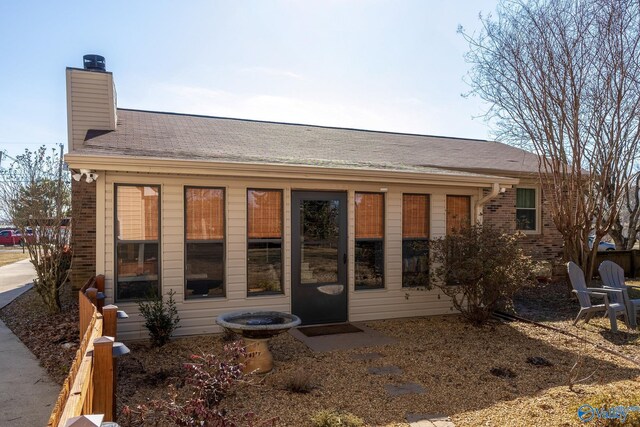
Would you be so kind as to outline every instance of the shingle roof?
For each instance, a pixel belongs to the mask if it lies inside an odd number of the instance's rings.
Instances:
[[[134,110],[118,109],[117,131],[89,131],[83,146],[72,154],[96,154],[178,159],[205,160],[227,162],[272,163],[337,167],[357,167],[398,170],[416,170],[443,169],[493,174],[515,175],[538,172],[537,155],[497,142],[477,140],[315,126]]]

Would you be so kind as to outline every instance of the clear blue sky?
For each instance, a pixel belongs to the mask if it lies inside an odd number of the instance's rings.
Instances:
[[[478,13],[493,12],[497,0],[461,1],[374,1],[354,0],[224,1],[8,1],[0,1],[0,147],[13,155],[29,148],[66,142],[65,66],[82,67],[82,54],[97,53],[106,57],[107,69],[114,73],[120,107],[405,132],[490,139],[489,128],[479,116],[486,108],[476,99],[465,99],[460,95],[468,90],[462,79],[469,67],[462,58],[468,47],[456,30],[459,24],[472,31],[479,28]]]

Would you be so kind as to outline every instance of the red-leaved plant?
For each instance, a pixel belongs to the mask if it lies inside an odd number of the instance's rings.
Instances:
[[[184,364],[187,374],[184,388],[179,394],[175,386],[170,386],[170,393],[166,399],[152,400],[145,404],[138,405],[133,409],[126,405],[122,412],[123,416],[121,422],[126,426],[194,426],[235,427],[242,426],[253,427],[274,426],[276,419],[260,420],[252,413],[247,413],[239,417],[232,417],[218,407],[221,401],[243,377],[241,358],[246,355],[246,351],[242,343],[236,342],[225,346],[222,356],[205,353],[191,356],[192,362]]]

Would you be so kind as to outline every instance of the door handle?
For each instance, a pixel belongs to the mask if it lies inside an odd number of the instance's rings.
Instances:
[[[347,259],[348,259],[346,252],[344,255],[343,253],[343,263],[345,264],[347,263]]]

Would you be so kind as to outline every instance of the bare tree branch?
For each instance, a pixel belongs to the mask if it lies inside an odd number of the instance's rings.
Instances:
[[[37,277],[34,281],[34,288],[52,312],[60,311],[59,291],[67,279],[72,255],[68,246],[69,239],[70,197],[70,182],[68,174],[62,175],[61,162],[62,154],[53,149],[47,155],[47,149],[43,146],[34,152],[27,150],[16,157],[8,169],[2,171],[0,183],[0,204],[3,216],[10,220],[22,233],[23,242],[29,253],[31,261],[35,268]]]
[[[634,165],[638,161],[640,133],[640,2],[630,0],[502,0],[498,7],[496,16],[480,17],[483,27],[477,35],[458,29],[471,48],[465,57],[472,67],[467,79],[472,88],[471,93],[492,104],[486,116],[495,128],[496,137],[534,152],[539,156],[540,183],[549,201],[553,220],[564,239],[564,257],[579,264],[590,279],[594,270],[597,247],[602,238],[614,226],[625,193],[634,177]],[[590,234],[596,236],[591,250],[588,241]]]

